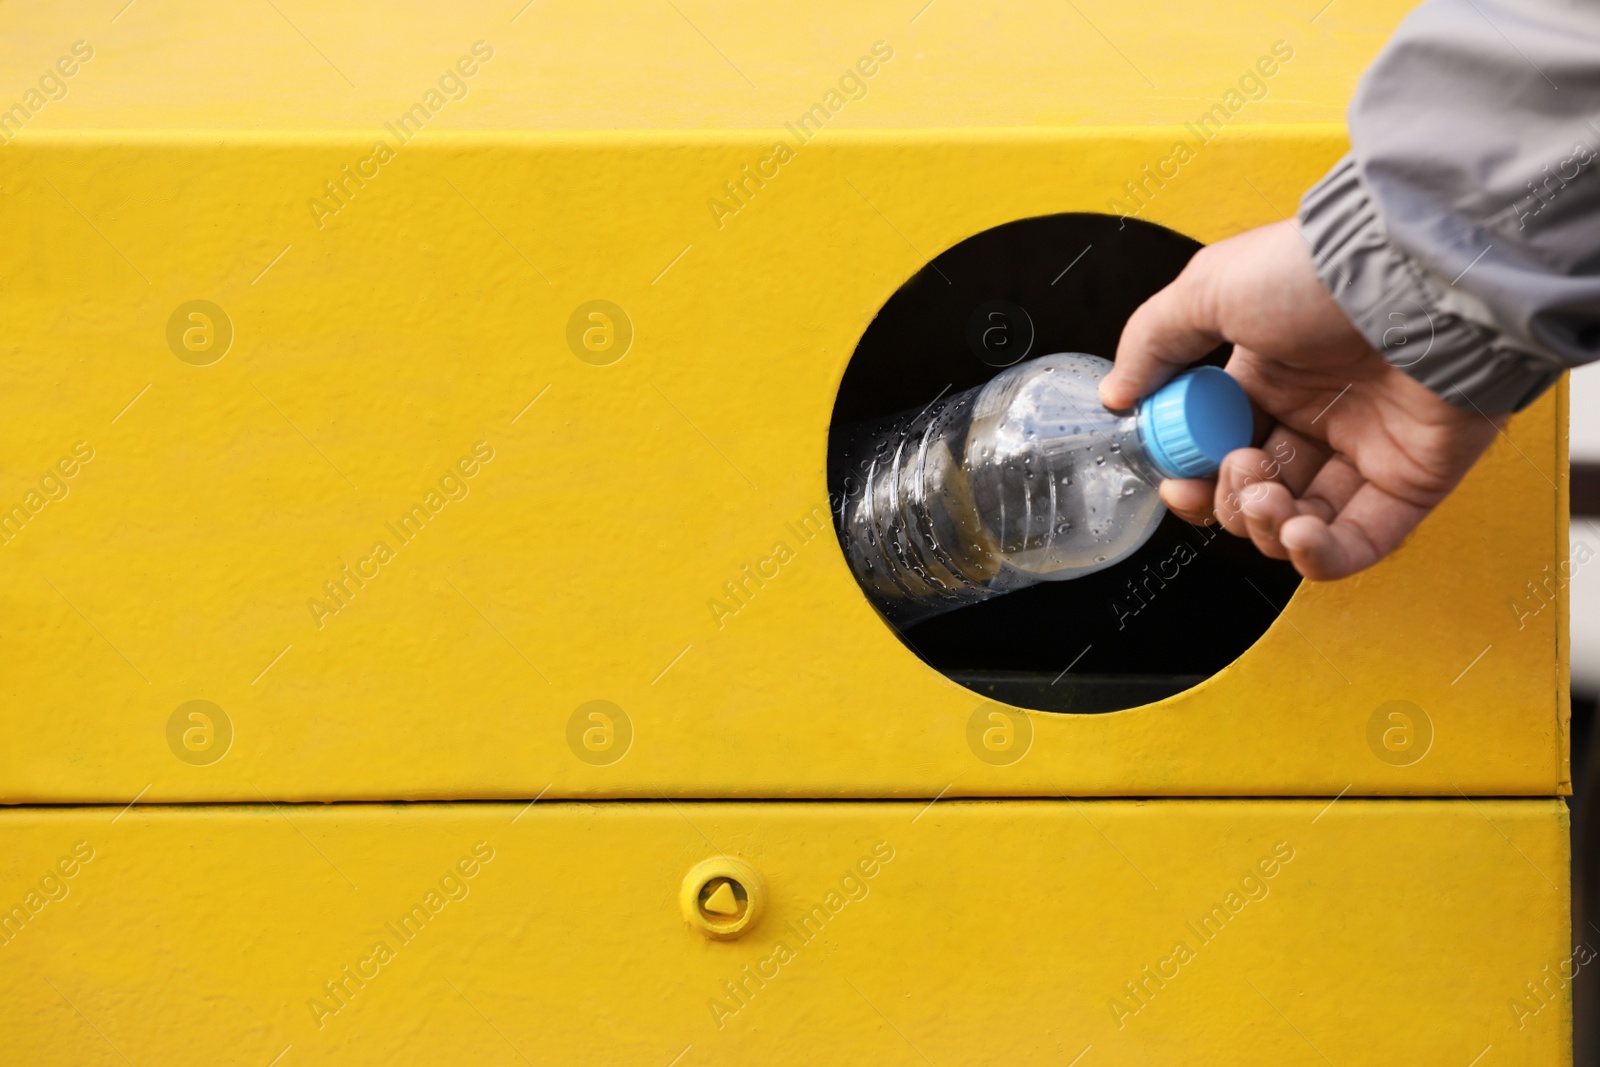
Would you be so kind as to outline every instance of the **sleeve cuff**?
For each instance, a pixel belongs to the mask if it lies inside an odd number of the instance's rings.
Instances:
[[[1466,300],[1450,299],[1449,285],[1392,243],[1354,160],[1349,154],[1302,197],[1299,218],[1319,276],[1359,332],[1388,361],[1452,404],[1490,414],[1522,410],[1553,384],[1565,368],[1558,361],[1512,347],[1494,325],[1467,318],[1458,309]]]

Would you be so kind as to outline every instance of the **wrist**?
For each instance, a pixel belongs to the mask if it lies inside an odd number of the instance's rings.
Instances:
[[[1520,410],[1552,384],[1563,368],[1558,360],[1512,346],[1482,306],[1467,292],[1435,274],[1392,241],[1353,156],[1346,156],[1301,200],[1300,221],[1319,278],[1362,338],[1390,364],[1456,407],[1492,414]]]

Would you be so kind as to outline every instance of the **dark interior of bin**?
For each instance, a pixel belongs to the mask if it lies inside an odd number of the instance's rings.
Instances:
[[[1251,545],[1217,529],[1197,529],[1169,514],[1143,549],[1113,568],[1079,579],[1042,584],[909,626],[898,634],[922,660],[971,690],[1008,703],[1046,711],[1092,713],[1140,706],[1188,689],[1235,660],[1266,630],[1299,584],[1292,566],[1259,555]],[[1150,222],[1093,214],[1063,214],[1015,221],[971,237],[938,256],[894,293],[865,332],[841,381],[830,432],[830,492],[839,493],[841,427],[925,406],[937,397],[981,385],[1011,363],[1065,350],[1114,357],[1121,329],[1133,310],[1177,275],[1200,244]],[[1179,542],[1190,544],[1194,558],[1176,566]],[[1221,365],[1226,347],[1206,360]]]

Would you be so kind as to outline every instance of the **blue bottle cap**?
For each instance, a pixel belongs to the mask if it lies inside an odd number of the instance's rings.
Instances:
[[[1242,387],[1222,369],[1207,366],[1188,370],[1140,402],[1136,413],[1139,435],[1153,464],[1168,478],[1198,478],[1213,475],[1229,452],[1249,445],[1254,424],[1250,403]]]

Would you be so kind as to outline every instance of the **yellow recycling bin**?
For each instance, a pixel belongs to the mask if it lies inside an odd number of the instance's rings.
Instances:
[[[0,767],[0,1015],[17,1063],[808,1062],[1559,1064],[1570,1060],[1572,946],[1567,918],[1564,393],[1519,414],[1469,479],[1393,558],[1351,581],[1311,587],[1222,537],[1170,527],[1107,578],[1012,596],[900,637],[868,605],[832,534],[830,457],[844,423],[921,405],[1058,346],[1109,354],[1122,319],[1198,246],[1294,212],[1298,195],[1343,151],[1342,105],[1400,12],[1358,0],[1298,12],[1264,4],[744,7],[722,4],[204,5],[138,0],[87,13],[27,2],[0,8],[0,52],[14,81],[0,102],[4,394],[0,398],[0,632],[8,694]]]

